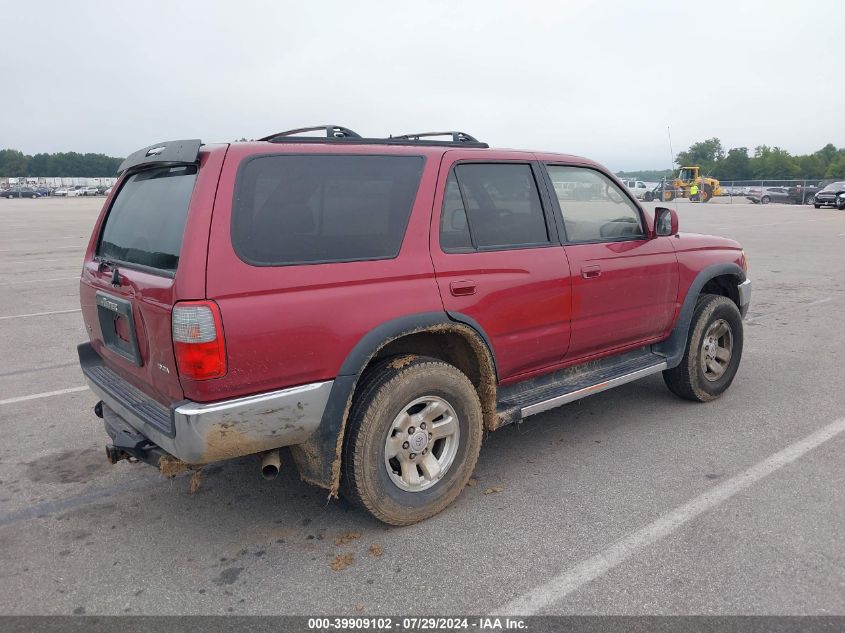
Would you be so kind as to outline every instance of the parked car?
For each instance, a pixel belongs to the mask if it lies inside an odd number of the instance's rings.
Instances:
[[[83,196],[84,192],[83,187],[77,187],[73,188],[68,188],[66,195],[68,197],[74,197]]]
[[[792,201],[788,188],[784,187],[759,187],[755,188],[751,188],[749,192],[745,197],[755,204],[768,204],[772,202],[788,203]]]
[[[100,192],[97,187],[93,186],[87,186],[80,189],[81,193],[78,195],[89,196],[93,196],[100,195]]]
[[[103,195],[107,196],[110,195],[114,187],[110,186],[103,191]]]
[[[158,143],[132,154],[121,164],[118,190],[95,224],[81,273],[80,302],[89,340],[78,347],[83,374],[99,401],[93,412],[104,420],[110,461],[132,458],[157,466],[166,474],[248,454],[258,454],[265,478],[279,472],[279,448],[287,446],[303,480],[343,495],[386,523],[404,526],[435,515],[455,500],[471,477],[485,433],[580,398],[659,372],[670,390],[682,398],[702,402],[718,398],[733,382],[743,350],[743,323],[752,292],[745,255],[737,241],[679,231],[677,213],[665,207],[647,213],[606,167],[569,155],[491,149],[464,132],[449,133],[448,140],[421,134],[367,140],[340,126],[328,126],[325,139],[299,136],[317,127],[274,134],[256,142],[203,145],[199,140]],[[575,199],[556,195],[570,190],[591,192]]]
[[[32,187],[26,186],[15,186],[0,192],[0,196],[7,198],[37,198],[42,195],[37,190]]]
[[[821,190],[822,187],[815,185],[796,185],[798,186],[789,187],[788,190],[790,201],[796,204],[813,204],[813,200],[816,193]]]
[[[832,182],[826,186],[814,196],[814,207],[817,209],[823,206],[833,206],[840,210],[845,210],[845,181]]]
[[[52,196],[59,197],[65,197],[67,196],[69,192],[68,188],[64,187],[60,187],[58,188],[53,190],[52,195]]]

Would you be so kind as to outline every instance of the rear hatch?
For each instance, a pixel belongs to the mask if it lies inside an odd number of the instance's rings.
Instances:
[[[172,306],[180,299],[203,299],[210,212],[221,161],[211,159],[196,140],[193,152],[183,153],[181,161],[157,160],[154,152],[149,162],[129,167],[115,188],[94,231],[83,268],[80,291],[83,316],[93,349],[102,359],[105,366],[158,402],[167,406],[184,399],[174,356],[171,328]]]

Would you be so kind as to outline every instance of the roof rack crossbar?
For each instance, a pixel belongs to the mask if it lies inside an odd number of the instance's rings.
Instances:
[[[325,131],[326,138],[362,138],[359,134],[346,127],[335,125],[321,125],[319,126],[307,127],[289,130],[273,134],[260,139],[260,141],[271,141],[280,137],[290,137],[309,132],[318,131]]]
[[[411,140],[421,140],[426,137],[445,136],[452,136],[452,143],[479,143],[479,141],[471,135],[467,133],[459,131],[446,131],[442,132],[430,132],[407,134],[399,135],[395,136],[391,135],[390,139]]]

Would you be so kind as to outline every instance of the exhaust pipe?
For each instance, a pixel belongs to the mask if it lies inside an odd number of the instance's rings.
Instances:
[[[275,479],[279,472],[281,464],[279,451],[277,449],[268,451],[263,454],[261,464],[261,471],[262,477],[266,480],[271,480]]]

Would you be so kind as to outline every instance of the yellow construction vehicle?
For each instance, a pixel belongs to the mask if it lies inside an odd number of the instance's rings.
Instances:
[[[685,198],[689,198],[689,190],[692,183],[698,184],[698,197],[700,202],[709,202],[712,197],[721,195],[721,190],[719,181],[713,178],[700,176],[700,166],[682,166],[676,177],[671,181],[666,182],[662,192],[664,201],[670,201],[677,197]]]

